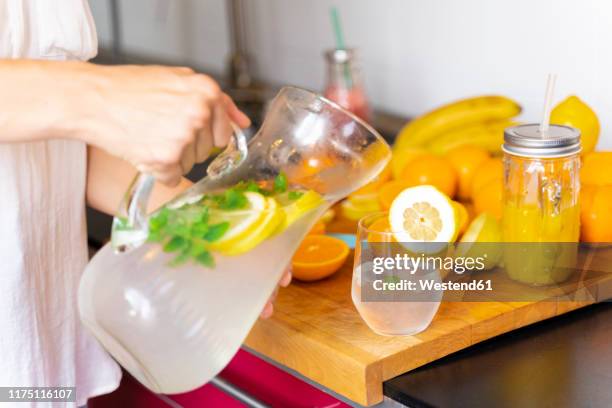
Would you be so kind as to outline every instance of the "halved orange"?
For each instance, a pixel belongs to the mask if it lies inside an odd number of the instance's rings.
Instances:
[[[350,252],[348,245],[340,239],[324,235],[307,235],[298,248],[292,260],[292,274],[294,278],[303,281],[316,281],[327,277],[339,270],[346,260]]]

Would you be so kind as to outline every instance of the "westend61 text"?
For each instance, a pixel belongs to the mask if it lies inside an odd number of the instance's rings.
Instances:
[[[493,291],[491,280],[475,280],[468,282],[441,282],[431,279],[423,279],[416,281],[400,280],[396,282],[388,282],[381,280],[375,280],[373,283],[374,290],[379,291],[484,291],[482,290]]]

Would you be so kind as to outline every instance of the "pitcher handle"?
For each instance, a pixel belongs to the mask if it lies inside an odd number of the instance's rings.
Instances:
[[[111,245],[116,252],[124,252],[142,245],[148,238],[148,217],[147,213],[148,203],[155,181],[154,177],[147,173],[138,173],[129,186],[120,204],[117,214],[113,219],[111,238]],[[212,179],[218,178],[237,168],[247,157],[248,149],[246,137],[241,128],[232,122],[233,135],[226,149],[217,156],[209,165],[207,169],[207,176]]]

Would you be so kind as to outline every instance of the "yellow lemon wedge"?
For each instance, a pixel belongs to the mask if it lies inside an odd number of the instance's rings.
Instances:
[[[323,197],[313,190],[303,191],[297,192],[296,191],[279,194],[273,197],[280,204],[281,210],[284,214],[284,221],[279,225],[278,232],[280,232],[284,230],[305,214],[323,203]],[[298,198],[292,199],[291,194],[302,193]]]
[[[501,229],[496,218],[488,213],[482,213],[471,222],[456,247],[455,256],[477,258],[482,258],[484,262],[484,269],[491,269],[498,265],[503,254]]]
[[[389,223],[397,241],[403,244],[418,243],[448,243],[453,241],[457,234],[456,213],[451,201],[446,195],[432,186],[424,185],[408,188],[400,193],[392,203],[389,212]],[[424,252],[437,252],[440,248],[436,245],[424,245]]]
[[[240,240],[229,246],[221,251],[219,251],[226,255],[238,255],[249,251],[266,239],[276,231],[283,222],[285,218],[284,212],[274,198],[266,198],[267,204],[262,217],[252,229],[250,229],[248,235],[243,236]]]
[[[268,200],[262,194],[254,192],[245,192],[244,194],[248,202],[247,206],[243,209],[233,211],[229,210],[211,210],[210,215],[210,223],[213,224],[223,222],[229,222],[229,227],[225,234],[217,241],[210,244],[211,249],[223,252],[231,248],[240,242],[254,230],[262,221],[266,216],[266,208],[268,205]]]

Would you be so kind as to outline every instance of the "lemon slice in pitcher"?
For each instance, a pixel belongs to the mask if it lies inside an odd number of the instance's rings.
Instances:
[[[225,234],[217,241],[210,244],[211,249],[223,252],[230,249],[252,233],[266,216],[266,208],[268,205],[268,200],[262,194],[254,192],[245,192],[244,195],[248,203],[244,209],[234,211],[213,209],[210,214],[210,224],[225,222],[229,222],[229,227]]]
[[[278,233],[284,230],[309,211],[315,208],[323,203],[323,199],[321,195],[311,189],[307,191],[290,191],[285,193],[279,194],[274,197],[277,201],[285,215],[283,223],[278,227]]]
[[[242,236],[230,246],[225,247],[219,251],[226,255],[238,255],[249,251],[255,247],[277,230],[285,218],[283,211],[274,198],[266,198],[266,207],[263,213],[263,217],[251,228],[247,230],[247,234]]]
[[[417,243],[448,243],[454,240],[457,232],[456,213],[451,201],[448,197],[433,186],[424,185],[409,188],[400,193],[392,203],[389,212],[389,223],[397,241],[404,244]],[[435,252],[440,249],[438,245],[419,245],[421,252]]]

